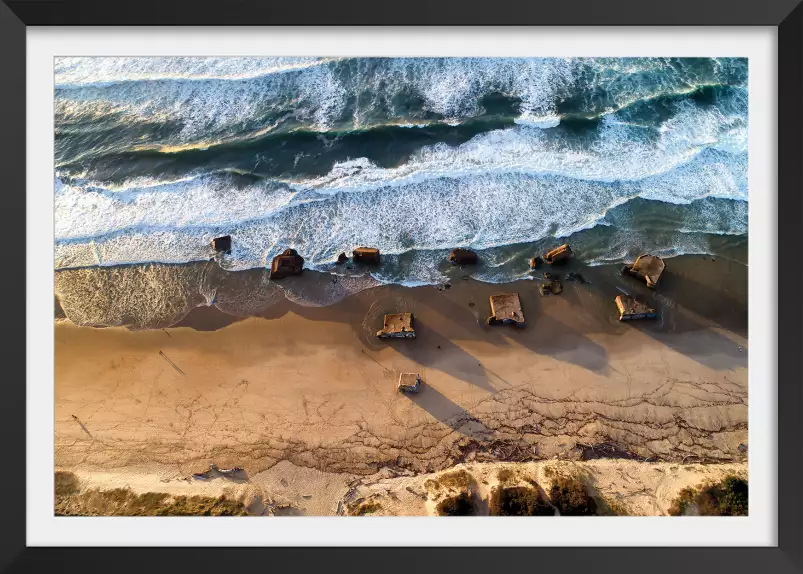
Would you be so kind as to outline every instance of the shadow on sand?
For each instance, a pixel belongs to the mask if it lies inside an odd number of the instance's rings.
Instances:
[[[496,432],[487,427],[462,407],[455,403],[424,381],[419,392],[407,395],[410,400],[438,420],[464,436],[481,441],[492,440]]]
[[[394,285],[375,287],[360,291],[331,306],[317,307],[296,304],[281,297],[251,315],[269,319],[279,318],[290,312],[314,321],[338,322],[350,325],[367,350],[377,350],[389,345],[411,360],[492,392],[508,384],[459,346],[460,341],[474,340],[509,349],[519,345],[533,352],[601,374],[608,373],[609,359],[604,348],[588,337],[590,333],[618,334],[636,329],[674,350],[712,369],[726,369],[747,364],[747,350],[712,329],[718,325],[744,337],[747,331],[746,268],[737,263],[696,256],[671,258],[657,291],[653,291],[634,278],[622,276],[617,265],[586,267],[576,264],[556,270],[564,279],[564,291],[559,295],[543,297],[537,292],[541,273],[535,273],[536,280],[503,285],[456,279],[448,290],[431,286],[410,288]],[[519,292],[527,324],[523,329],[485,326],[485,320],[490,313],[488,299],[491,295],[511,291]],[[381,326],[383,313],[413,311],[418,338],[414,341],[378,341],[374,334]],[[660,312],[660,320],[623,324],[618,321],[613,299],[622,293],[643,299]],[[214,306],[193,309],[176,327],[187,327],[202,331],[216,330],[246,318],[227,314]],[[324,282],[318,273],[308,272],[295,279],[299,289],[309,281],[310,289],[320,289]],[[565,275],[569,271],[581,271],[589,283],[566,282]],[[701,332],[698,336],[680,337],[690,331]],[[553,305],[563,305],[558,312]]]
[[[538,318],[538,328],[532,328],[521,336],[516,336],[516,341],[532,351],[543,355],[547,355],[559,361],[581,367],[599,374],[607,374],[610,370],[607,353],[603,347],[573,328],[549,316],[544,315]]]
[[[438,300],[430,305],[428,310],[439,315],[437,325],[453,322],[460,327],[462,338],[482,339],[497,346],[511,348],[519,345],[535,353],[552,357],[557,360],[573,364],[598,373],[605,373],[609,370],[607,354],[603,348],[579,331],[556,319],[544,314],[536,281],[522,281],[514,287],[519,294],[523,312],[528,323],[523,329],[505,325],[487,326],[485,320],[490,313],[488,299],[491,295],[511,290],[488,284],[483,293],[472,292],[472,299],[481,299],[472,307],[464,306],[455,301],[452,293],[439,294]],[[511,385],[503,379],[504,384]]]
[[[425,320],[416,318],[415,324],[416,340],[387,340],[387,344],[409,359],[429,369],[437,370],[463,381],[492,393],[497,390],[491,382],[485,369],[477,359],[437,331]]]
[[[660,343],[689,358],[713,370],[730,370],[734,368],[747,367],[748,357],[748,349],[740,346],[735,342],[720,334],[690,316],[675,311],[669,318],[665,318],[664,325],[649,322],[635,323],[631,326]],[[664,329],[668,320],[675,320],[684,324],[686,330],[696,332],[691,336],[679,332],[668,332]]]
[[[713,329],[718,326],[742,336],[747,336],[747,310],[746,303],[704,283],[693,279],[688,272],[675,273],[668,270],[662,277],[659,289],[653,291],[636,281],[623,283],[627,292],[645,301],[659,312],[658,319],[653,321],[634,321],[627,326],[635,329],[679,353],[713,370],[727,370],[747,366],[747,349]]]

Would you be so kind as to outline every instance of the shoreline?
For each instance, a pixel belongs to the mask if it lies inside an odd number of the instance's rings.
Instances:
[[[258,268],[241,271],[225,271],[214,260],[183,264],[158,264],[93,267],[56,271],[56,291],[54,315],[56,319],[68,318],[75,324],[94,327],[123,326],[133,329],[156,329],[206,323],[205,315],[233,317],[230,322],[249,316],[271,318],[292,309],[304,313],[303,309],[329,307],[369,289],[444,289],[466,283],[484,291],[484,285],[499,292],[538,283],[549,265],[530,273],[527,278],[505,283],[485,282],[471,278],[472,267],[448,266],[446,282],[412,287],[391,283],[382,283],[368,275],[341,276],[306,269],[301,276],[292,276],[277,282],[269,280],[269,269]],[[707,321],[712,321],[746,336],[747,328],[747,266],[735,260],[707,255],[685,255],[667,259],[667,270],[658,291],[650,291],[632,279],[619,277],[620,264],[590,266],[573,260],[554,269],[558,273],[581,272],[590,283],[587,287],[597,295],[612,298],[623,293],[640,296],[657,309],[671,309],[679,303]],[[106,298],[98,297],[99,292],[107,294]],[[695,328],[685,323],[681,328]],[[357,268],[366,272],[371,268]]]
[[[382,258],[398,258],[411,253],[450,253],[452,249],[465,249],[473,251],[480,256],[495,249],[512,249],[524,251],[533,251],[534,256],[540,253],[537,246],[541,244],[557,246],[561,243],[571,243],[572,233],[565,237],[557,239],[547,238],[535,241],[515,243],[485,248],[460,247],[444,248],[419,248],[397,253],[382,252]],[[58,267],[53,268],[55,273],[84,270],[147,267],[145,266],[185,267],[205,264],[211,262],[219,263],[215,253],[207,258],[201,258],[177,262],[175,261],[149,260],[136,262],[81,265]],[[747,265],[742,259],[746,259],[747,251],[745,245],[728,247],[728,254],[721,254],[706,252],[681,253],[661,256],[664,260],[681,260],[700,257],[719,258],[736,264]],[[336,271],[342,271],[344,267],[338,266],[336,257],[321,263],[315,268],[305,266],[305,272],[332,274]],[[257,271],[270,267],[270,258],[266,258],[263,264],[245,268],[227,268],[221,265],[220,269],[228,273],[244,273]],[[625,265],[623,261],[618,262],[611,260],[588,262],[582,261],[578,263],[575,258],[575,265],[587,268],[618,266]],[[424,284],[409,285],[394,283],[382,283],[387,285],[394,284],[406,287],[427,286]],[[747,235],[736,234],[730,237],[746,241]],[[445,263],[447,258],[439,263]],[[369,266],[366,270],[373,270]]]
[[[282,298],[251,317],[230,316],[214,306],[196,308],[174,326],[161,329],[89,328],[62,321],[56,323],[56,463],[58,467],[119,469],[142,465],[196,472],[213,461],[222,467],[240,466],[255,474],[286,460],[298,466],[367,476],[385,467],[417,473],[445,470],[461,462],[512,460],[583,459],[595,445],[599,453],[661,461],[737,462],[747,460],[739,445],[747,444],[747,371],[746,308],[734,303],[734,290],[742,285],[738,267],[704,258],[673,266],[657,293],[611,269],[582,271],[591,284],[565,282],[561,295],[540,297],[535,280],[502,285],[457,280],[449,288],[384,286],[360,291],[326,307],[307,307]],[[488,295],[510,289],[520,292],[527,328],[487,327]],[[612,299],[623,284],[635,294],[660,302],[661,320],[623,324],[617,320]],[[418,338],[411,341],[380,341],[375,338],[383,313],[413,311]],[[419,395],[401,395],[394,387],[399,372],[418,372],[425,382]]]

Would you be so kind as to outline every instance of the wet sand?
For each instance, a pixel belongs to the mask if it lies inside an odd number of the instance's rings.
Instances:
[[[565,282],[561,295],[541,297],[535,280],[499,286],[458,279],[448,288],[383,286],[361,291],[327,307],[307,307],[283,299],[251,317],[233,317],[213,306],[196,308],[173,328],[133,331],[121,327],[89,328],[60,319],[56,326],[56,466],[64,469],[107,470],[133,467],[186,474],[203,469],[212,460],[222,467],[241,466],[254,475],[284,461],[325,472],[370,475],[383,467],[414,472],[438,472],[460,462],[616,456],[677,462],[730,462],[746,460],[747,414],[746,269],[741,265],[697,256],[668,260],[669,273],[656,294],[605,266],[583,270],[590,284]],[[486,327],[489,295],[510,290],[520,292],[527,328]],[[612,298],[623,290],[646,297],[662,311],[658,321],[618,323]],[[385,312],[413,311],[416,340],[380,341],[373,337]],[[400,395],[394,386],[400,372],[419,372],[425,384],[418,395]]]

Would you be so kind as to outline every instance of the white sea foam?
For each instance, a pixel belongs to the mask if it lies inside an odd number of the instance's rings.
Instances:
[[[241,133],[246,124],[255,132],[264,127],[262,119],[278,113],[292,113],[299,120],[308,122],[314,126],[324,127],[341,115],[345,100],[345,88],[333,78],[333,68],[325,65],[315,65],[302,69],[294,68],[292,73],[266,75],[234,81],[210,79],[194,82],[181,82],[162,80],[151,82],[130,82],[114,83],[101,88],[91,85],[78,90],[63,90],[57,93],[55,108],[57,117],[63,122],[93,122],[105,117],[118,118],[119,123],[150,123],[166,125],[172,122],[181,127],[180,131],[153,137],[140,143],[178,146],[191,144],[207,139],[212,135],[229,135]]]
[[[577,105],[593,114],[608,113],[635,102],[664,94],[679,94],[696,89],[700,85],[729,79],[714,69],[703,74],[666,59],[609,60],[546,58],[405,58],[383,59],[268,58],[63,58],[56,60],[56,112],[63,120],[88,122],[101,117],[117,117],[120,123],[150,122],[183,126],[179,132],[151,133],[143,144],[175,146],[191,145],[212,135],[241,133],[245,125],[250,130],[259,130],[268,117],[290,117],[320,131],[346,120],[349,111],[354,129],[378,123],[418,123],[428,114],[437,114],[445,122],[455,124],[482,113],[482,97],[497,92],[519,100],[519,123],[541,128],[554,127],[560,121],[556,104],[577,92],[587,94]],[[411,110],[407,104],[411,98],[421,99],[421,110]]]
[[[298,249],[313,267],[331,263],[339,253],[363,244],[374,245],[390,256],[412,250],[440,250],[462,245],[482,249],[569,235],[605,223],[606,213],[637,196],[683,204],[708,196],[737,198],[745,192],[739,166],[722,163],[730,155],[710,151],[677,170],[636,181],[614,183],[515,173],[471,175],[463,178],[428,179],[399,188],[384,188],[363,192],[321,196],[313,193],[295,195],[282,185],[260,182],[230,193],[221,182],[205,179],[129,194],[100,193],[65,186],[56,198],[57,243],[56,260],[57,267],[150,261],[179,262],[209,257],[208,242],[217,233],[232,234],[235,248],[225,265],[239,269],[260,266],[286,246]],[[682,227],[710,233],[728,233],[745,228],[746,210],[729,206],[688,217]]]
[[[394,91],[411,87],[424,98],[428,109],[448,118],[456,119],[478,115],[482,110],[480,101],[484,95],[495,92],[513,95],[521,100],[522,113],[532,115],[554,111],[555,97],[571,83],[576,64],[572,59],[480,58],[408,59],[392,59],[389,65],[371,79],[371,86],[378,89],[383,85],[390,85]]]
[[[55,198],[55,233],[57,241],[81,237],[94,237],[136,227],[146,227],[152,229],[201,226],[211,227],[267,217],[275,213],[292,199],[294,193],[285,187],[259,183],[240,189],[234,189],[229,179],[212,176],[203,176],[161,185],[146,181],[142,187],[126,187],[124,191],[109,192],[92,184],[87,186],[65,185],[57,181],[57,192]]]
[[[247,79],[322,65],[334,60],[330,58],[302,57],[117,57],[71,57],[67,58],[56,58],[54,64],[56,88],[75,86],[106,85],[111,83],[167,79],[176,80],[197,80],[220,79],[232,80]]]
[[[272,129],[283,112],[319,130],[343,121],[347,110],[355,127],[366,127],[382,111],[392,124],[422,125],[432,112],[453,123],[482,112],[483,96],[496,91],[520,100],[520,114],[513,128],[482,133],[457,147],[439,143],[421,148],[401,165],[384,168],[361,156],[335,164],[325,176],[284,181],[257,180],[194,172],[166,180],[154,175],[112,183],[93,181],[91,172],[56,184],[56,267],[148,262],[182,262],[210,257],[209,240],[217,234],[232,234],[235,249],[222,260],[227,269],[260,267],[280,250],[291,246],[303,254],[310,269],[329,269],[337,254],[363,244],[377,246],[406,271],[401,278],[393,266],[380,269],[373,280],[422,284],[445,279],[434,263],[443,259],[443,251],[460,245],[485,250],[575,234],[586,261],[617,260],[632,244],[651,245],[660,253],[703,252],[707,234],[746,234],[747,164],[747,89],[736,87],[725,97],[700,102],[687,98],[667,99],[655,117],[642,117],[618,108],[661,93],[682,94],[711,79],[709,72],[669,73],[678,63],[667,60],[626,61],[426,59],[206,63],[131,63],[125,59],[102,64],[98,74],[88,74],[85,61],[58,62],[61,83],[73,86],[57,93],[57,118],[93,130],[98,117],[179,125],[169,134],[136,145],[176,145],[175,149]],[[634,226],[628,205],[636,198],[663,202],[678,226],[655,240]],[[576,92],[604,95],[604,102],[574,102],[575,108],[588,105],[607,114],[597,126],[577,135],[561,122],[558,103]],[[510,252],[490,251],[477,278],[490,281],[511,279]],[[583,231],[610,224],[610,240],[604,245],[585,242]],[[404,106],[420,98],[420,113]]]
[[[652,134],[645,134],[644,129],[625,124],[613,116],[603,122],[596,140],[587,147],[553,138],[542,130],[524,126],[484,133],[455,148],[442,143],[424,147],[403,165],[392,168],[379,168],[366,158],[357,158],[336,164],[326,176],[294,183],[295,189],[313,189],[321,193],[335,193],[368,191],[388,186],[407,186],[427,180],[493,173],[550,174],[597,181],[630,181],[668,172],[687,162],[708,147],[725,148],[736,158],[746,151],[746,120],[736,115],[725,118],[718,109],[703,109],[681,103],[677,114],[663,124]],[[743,166],[736,159],[739,171]],[[738,188],[743,182],[736,182]]]
[[[517,124],[539,128],[546,129],[558,126],[560,123],[560,118],[558,115],[536,116],[528,112],[524,112],[513,121]]]
[[[523,126],[482,134],[456,148],[440,144],[425,148],[400,167],[383,169],[363,157],[338,164],[326,176],[302,182],[257,181],[237,188],[229,177],[215,174],[188,177],[167,183],[144,179],[106,187],[94,181],[64,185],[57,181],[55,203],[56,213],[57,267],[154,261],[176,262],[207,257],[209,239],[216,233],[232,233],[236,247],[227,264],[239,269],[263,265],[272,252],[286,246],[298,248],[313,266],[331,262],[338,253],[361,244],[375,245],[391,255],[411,249],[434,250],[462,245],[482,249],[538,240],[548,236],[562,237],[602,224],[609,210],[636,197],[682,205],[706,197],[747,200],[747,155],[717,150],[720,135],[741,128],[738,121],[722,117],[720,110],[684,105],[648,139],[641,130],[615,121],[603,122],[597,137],[585,148],[546,136],[548,132]],[[685,228],[713,233],[731,233],[744,227],[746,212],[732,209],[732,217],[721,213],[689,223]]]
[[[326,176],[302,182],[259,181],[236,189],[229,178],[217,175],[197,176],[166,183],[145,179],[103,188],[98,182],[56,186],[56,238],[64,245],[57,250],[57,266],[146,261],[182,261],[204,256],[212,230],[239,230],[238,249],[229,261],[237,268],[260,266],[275,245],[300,246],[312,264],[330,262],[339,252],[363,243],[377,246],[387,253],[401,253],[409,249],[440,249],[464,244],[480,249],[541,239],[546,236],[565,236],[601,224],[608,210],[636,197],[683,205],[704,197],[747,200],[747,154],[717,151],[720,135],[740,128],[738,121],[722,117],[720,111],[684,105],[648,139],[639,130],[612,119],[602,125],[598,137],[585,149],[548,136],[541,130],[523,126],[482,134],[455,149],[440,143],[423,149],[404,165],[384,170],[363,157],[338,164]],[[745,213],[704,229],[713,233],[731,233]],[[92,250],[73,245],[82,238],[96,240]],[[144,246],[136,244],[137,229],[150,238]],[[690,228],[703,230],[699,223]]]

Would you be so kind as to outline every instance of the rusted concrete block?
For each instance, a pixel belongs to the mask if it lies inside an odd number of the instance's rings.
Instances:
[[[384,321],[383,328],[375,334],[380,339],[388,338],[399,338],[412,339],[416,337],[416,334],[412,324],[413,322],[413,317],[412,313],[399,313],[397,314],[388,314],[384,316]]]
[[[520,302],[518,293],[507,293],[490,296],[491,316],[485,321],[489,325],[509,324],[519,327],[525,326],[525,321]]]
[[[458,248],[451,250],[449,258],[451,263],[458,265],[462,265],[477,264],[477,256],[475,252],[467,249]]]
[[[640,279],[644,280],[649,288],[655,289],[665,268],[665,262],[659,257],[645,254],[638,257],[633,265],[625,268],[625,271],[629,274]]]
[[[418,393],[421,382],[420,375],[416,373],[401,373],[398,381],[397,390],[401,392],[407,392]]]
[[[559,262],[564,261],[570,258],[573,254],[572,250],[568,244],[564,244],[545,254],[544,259],[547,263],[552,264]]]
[[[280,279],[292,275],[298,275],[303,271],[304,259],[293,249],[286,249],[283,253],[273,258],[271,268],[270,279]]]
[[[614,299],[620,315],[618,320],[622,321],[649,318],[656,318],[656,311],[644,303],[637,300],[632,297],[619,295]]]
[[[212,248],[216,251],[230,253],[232,243],[231,236],[227,235],[228,236],[224,236],[212,239],[211,244]]]
[[[366,264],[376,265],[380,265],[380,249],[369,247],[359,247],[353,250],[353,261]]]

